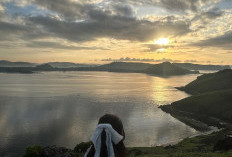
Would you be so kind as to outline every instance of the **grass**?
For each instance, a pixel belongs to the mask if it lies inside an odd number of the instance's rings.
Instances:
[[[175,109],[189,112],[197,114],[201,114],[209,117],[213,117],[221,119],[225,121],[232,122],[232,89],[228,90],[226,90],[214,92],[211,92],[198,95],[191,96],[187,98],[183,99],[179,101],[173,102],[169,107],[175,108]]]
[[[228,130],[221,130],[220,132],[216,132],[209,135],[203,135],[191,138],[187,138],[175,145],[171,145],[164,147],[165,146],[147,147],[139,147],[127,148],[128,152],[128,157],[231,157],[232,155],[232,148],[228,151],[214,151],[214,147],[217,142],[224,137],[225,134],[230,135],[232,134],[232,131]],[[38,154],[41,149],[39,146],[30,146],[26,151],[26,155],[25,153],[24,157],[39,157]],[[87,145],[89,145],[89,143],[83,144],[85,143],[82,143],[77,145],[73,151],[74,152],[75,152],[76,157],[83,157],[84,155],[85,150],[83,149],[87,149]]]
[[[232,89],[232,70],[230,69],[226,69],[215,73],[205,74],[198,77],[198,78],[187,85],[183,87],[178,88],[178,89],[183,90],[191,94],[197,94],[202,93],[215,91],[228,89]]]
[[[215,145],[219,139],[223,138],[224,134],[231,134],[231,131],[226,130],[222,130],[222,131],[210,134],[211,135],[204,135],[191,138],[187,138],[182,141],[176,145],[163,147],[163,146],[154,147],[140,148],[130,148],[128,149],[129,155],[131,157],[180,157],[231,157],[232,155],[232,150],[226,151],[220,151],[214,152],[213,150]]]

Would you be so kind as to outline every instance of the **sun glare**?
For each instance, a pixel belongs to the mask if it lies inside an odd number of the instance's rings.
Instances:
[[[169,39],[165,38],[160,38],[154,42],[156,43],[154,44],[163,45],[167,45],[169,43]]]

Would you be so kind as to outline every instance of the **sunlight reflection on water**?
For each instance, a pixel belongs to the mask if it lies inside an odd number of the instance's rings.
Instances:
[[[0,155],[6,152],[11,152],[24,153],[26,146],[35,144],[42,145],[53,145],[66,146],[72,148],[78,143],[84,141],[88,141],[92,134],[97,123],[99,117],[106,113],[110,113],[117,114],[123,121],[126,133],[126,146],[146,146],[157,145],[175,141],[198,133],[198,132],[167,114],[161,111],[157,106],[170,103],[188,96],[186,93],[177,90],[173,87],[185,85],[195,79],[198,75],[189,75],[164,78],[156,77],[143,74],[125,73],[93,72],[44,72],[29,75],[21,74],[0,74],[0,135]]]

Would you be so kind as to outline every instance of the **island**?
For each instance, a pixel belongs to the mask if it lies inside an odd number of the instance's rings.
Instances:
[[[173,64],[182,68],[184,68],[190,70],[211,70],[216,71],[226,69],[231,69],[229,65],[204,65],[200,64],[186,63],[173,63]]]
[[[103,71],[114,72],[135,73],[142,73],[159,76],[161,77],[165,77],[177,75],[196,74],[200,73],[198,72],[200,71],[193,71],[181,68],[169,62],[166,62],[158,64],[141,63],[129,62],[113,62],[111,63],[98,66],[78,67],[60,68],[54,67],[48,63],[43,64],[35,66],[36,67],[2,67],[0,68],[0,72],[6,72],[14,70],[15,71],[43,71]]]
[[[156,64],[149,67],[145,70],[145,73],[154,75],[165,76],[181,75],[190,74],[199,74],[199,71],[193,71],[179,67],[180,66],[176,66],[176,65],[169,62],[164,62],[160,64]]]

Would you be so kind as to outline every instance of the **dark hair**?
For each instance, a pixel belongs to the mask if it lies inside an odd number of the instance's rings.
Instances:
[[[108,114],[106,114],[100,118],[98,124],[111,124],[111,125],[113,128],[115,130],[125,138],[125,135],[122,122],[116,115]],[[119,142],[119,143],[115,145],[113,142],[113,145],[114,149],[115,157],[126,157],[126,150],[125,146],[123,142],[124,139]],[[107,157],[108,155],[107,149],[106,142],[102,142],[106,140],[106,135],[105,131],[103,131],[101,137],[101,148],[100,157]],[[95,151],[94,146],[92,146],[90,151],[87,156],[88,157],[94,157]]]

